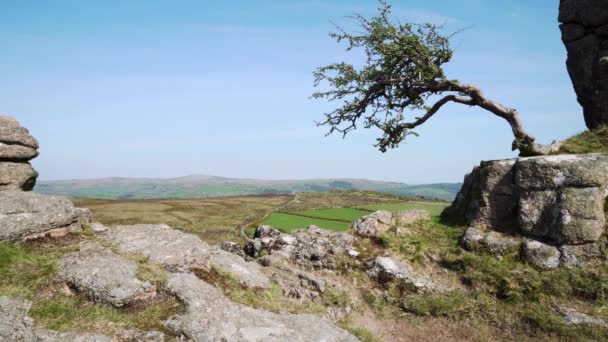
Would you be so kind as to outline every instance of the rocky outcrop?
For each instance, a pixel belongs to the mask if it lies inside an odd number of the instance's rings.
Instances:
[[[166,322],[166,326],[173,331],[186,337],[195,342],[220,341],[266,341],[270,342],[295,341],[341,342],[358,341],[355,337],[334,325],[326,319],[311,315],[279,314],[253,308],[232,302],[215,288],[199,279],[191,273],[177,273],[170,276],[168,288],[187,305],[187,313],[173,317]]]
[[[53,237],[62,236],[72,231],[81,230],[80,221],[88,221],[92,218],[89,210],[76,208],[69,200],[60,197],[39,195],[29,192],[34,186],[38,174],[28,162],[37,156],[39,145],[34,137],[14,119],[0,115],[0,241],[8,241],[15,242],[48,236]]]
[[[95,242],[83,242],[80,247],[80,251],[66,254],[61,259],[58,278],[79,292],[86,294],[90,299],[118,307],[122,307],[137,302],[141,302],[153,298],[156,294],[156,289],[154,285],[137,279],[138,266],[135,262],[118,255],[106,248]]]
[[[368,272],[369,276],[376,279],[381,282],[387,282],[399,279],[417,291],[424,292],[434,292],[439,293],[447,291],[447,288],[439,284],[434,283],[429,276],[416,272],[410,264],[398,257],[392,256],[379,256],[374,259]]]
[[[262,225],[256,229],[255,238],[248,242],[245,248],[245,252],[252,257],[258,257],[264,253],[285,258],[292,261],[294,264],[306,269],[334,269],[336,265],[336,257],[345,254],[351,254],[357,251],[353,245],[355,239],[352,235],[345,233],[339,233],[323,230],[315,226],[309,226],[306,230],[298,231],[291,235],[282,233],[269,226]]]
[[[270,281],[262,272],[259,265],[254,262],[247,262],[241,256],[218,249],[212,248],[195,235],[184,233],[165,225],[143,225],[121,226],[111,228],[103,227],[100,236],[107,241],[117,246],[121,252],[138,253],[163,266],[171,272],[185,272],[197,270],[209,271],[213,268],[222,273],[226,273],[238,279],[242,285],[250,287],[270,288]],[[94,226],[99,230],[100,226]]]
[[[592,129],[604,124],[608,124],[608,6],[605,0],[560,0],[559,19],[562,38],[568,52],[567,67],[579,102],[582,106],[587,127]]]
[[[38,142],[30,135],[28,130],[23,127],[14,119],[6,116],[0,115],[0,191],[7,190],[20,190],[27,191],[32,190],[35,184],[38,174],[29,163],[30,160],[38,156]]]
[[[519,240],[517,236],[524,236],[551,247],[551,254],[547,248],[540,249],[534,243],[526,245],[536,248],[524,248],[522,252],[525,258],[534,264],[547,268],[556,267],[556,260],[562,260],[564,264],[573,265],[579,261],[591,258],[605,258],[605,237],[606,215],[604,208],[608,194],[608,154],[588,154],[586,155],[564,155],[524,158],[513,160],[483,162],[465,177],[465,181],[461,190],[453,204],[443,213],[448,216],[455,215],[465,220],[467,224],[479,231],[469,230],[463,241],[466,248],[473,249],[481,243],[495,243],[480,235],[479,230],[489,229],[507,233],[516,237],[511,245],[515,246]],[[551,258],[540,262],[539,257]]]
[[[413,209],[399,212],[379,211],[373,213],[365,216],[356,221],[353,225],[352,228],[353,233],[359,236],[366,237],[379,237],[393,228],[397,227],[398,230],[403,230],[419,222],[431,220],[428,211]]]
[[[52,236],[61,236],[66,234],[71,231],[76,231],[81,229],[78,211],[70,201],[61,197],[40,195],[32,192],[10,191],[4,191],[0,193],[0,241],[9,241],[16,242],[47,235]]]
[[[515,253],[519,252],[522,244],[522,240],[521,238],[508,235],[493,231],[485,231],[481,229],[472,227],[467,229],[462,239],[461,243],[467,250],[490,253],[498,256],[502,256],[509,253]]]

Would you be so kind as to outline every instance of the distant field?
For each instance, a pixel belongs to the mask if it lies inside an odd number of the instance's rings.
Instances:
[[[352,222],[363,216],[368,214],[372,212],[372,210],[364,210],[349,208],[331,208],[327,209],[311,210],[297,211],[289,212],[289,214],[300,216],[309,217],[329,219],[336,220],[341,220],[345,221]]]
[[[290,232],[299,229],[305,228],[310,225],[315,225],[323,229],[339,231],[345,231],[349,229],[352,223],[352,222],[341,221],[316,218],[305,217],[283,213],[274,213],[262,222],[285,232]]]
[[[120,200],[74,199],[75,205],[92,209],[95,221],[108,225],[117,225],[147,223],[165,223],[173,227],[194,233],[210,243],[215,243],[225,240],[240,240],[237,227],[257,223],[269,212],[279,211],[284,212],[301,212],[315,218],[309,218],[301,216],[272,214],[268,219],[271,225],[281,227],[288,231],[314,224],[327,229],[338,230],[347,230],[350,226],[351,222],[368,213],[367,209],[361,210],[351,208],[370,205],[379,206],[409,200],[404,197],[376,192],[360,191],[332,191],[319,193],[302,193],[297,195],[297,201],[294,195],[274,195],[227,197],[196,199],[154,200]]]
[[[324,229],[339,231],[347,231],[356,220],[375,211],[382,210],[390,211],[394,212],[411,209],[416,209],[427,210],[433,216],[438,216],[448,204],[444,202],[419,202],[407,201],[409,202],[385,203],[380,203],[357,205],[353,205],[357,208],[335,208],[281,212],[273,213],[261,223],[270,225],[284,232],[291,232],[298,229],[303,229],[310,225],[315,225]]]
[[[403,203],[375,204],[358,206],[357,208],[362,209],[373,211],[384,210],[393,212],[412,209],[418,209],[427,210],[433,216],[437,216],[450,204],[445,202],[405,202]]]

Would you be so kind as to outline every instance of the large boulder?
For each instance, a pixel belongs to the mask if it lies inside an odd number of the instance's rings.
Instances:
[[[394,224],[393,213],[388,211],[378,211],[368,215],[364,216],[358,220],[353,224],[352,229],[354,233],[360,236],[371,237],[378,237],[382,234],[389,230]]]
[[[485,229],[489,229],[527,237],[544,243],[551,247],[551,252],[560,251],[549,263],[551,267],[561,259],[564,264],[571,265],[582,260],[601,256],[603,249],[599,247],[605,236],[606,214],[604,209],[608,192],[608,154],[587,154],[585,155],[563,155],[523,158],[514,160],[483,162],[468,175],[461,191],[452,205],[445,211],[463,218],[465,223],[478,230],[469,230],[462,243],[469,249],[475,249],[481,245],[488,245],[486,237],[476,233]],[[536,249],[530,249],[528,254],[523,257],[529,259]]]
[[[567,67],[579,102],[583,108],[586,125],[592,129],[608,123],[608,6],[605,0],[561,0],[559,11],[560,28],[562,32],[562,39],[568,52]]]
[[[377,256],[371,264],[368,273],[369,276],[376,279],[381,282],[389,282],[398,279],[402,281],[417,291],[424,292],[439,292],[439,293],[447,291],[447,288],[442,285],[434,283],[428,275],[423,274],[416,272],[408,262],[396,256]]]
[[[30,192],[10,191],[0,192],[0,241],[8,241],[15,242],[37,237],[47,234],[54,236],[64,235],[68,232],[81,229],[78,212],[72,203],[65,198],[53,196],[46,196]]]
[[[281,341],[308,342],[340,342],[359,341],[355,337],[325,319],[316,316],[303,314],[277,314],[235,303],[228,299],[217,289],[199,279],[191,273],[177,273],[171,275],[168,285],[169,290],[181,299],[187,306],[187,313],[170,318],[165,325],[173,331],[195,342],[220,341],[260,341],[277,342]]]
[[[99,243],[86,241],[81,244],[80,251],[66,254],[61,259],[58,277],[71,287],[86,295],[91,299],[118,307],[122,307],[133,303],[140,302],[153,298],[156,294],[156,287],[149,283],[137,279],[138,267],[137,263],[114,253],[108,248],[103,247]]]
[[[245,253],[251,257],[258,257],[264,254],[269,254],[275,256],[279,256],[291,260],[294,264],[306,269],[335,269],[336,265],[336,258],[346,254],[351,255],[358,254],[354,245],[354,237],[346,233],[340,233],[324,230],[312,225],[305,230],[298,231],[291,235],[282,233],[271,228],[273,232],[260,238],[256,238],[249,241],[245,247]],[[266,231],[270,228],[267,226],[260,226]]]

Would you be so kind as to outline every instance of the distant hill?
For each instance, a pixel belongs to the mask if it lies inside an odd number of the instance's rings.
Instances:
[[[320,192],[341,189],[376,191],[394,194],[452,200],[462,184],[456,183],[444,183],[420,185],[411,185],[394,182],[385,182],[357,179],[272,180],[247,179],[229,178],[199,175],[167,179],[137,178],[113,178],[82,180],[39,181],[35,188],[38,193],[86,198],[115,199],[155,199],[178,198],[195,198],[300,192]]]

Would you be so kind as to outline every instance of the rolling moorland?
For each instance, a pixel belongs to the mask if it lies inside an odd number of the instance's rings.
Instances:
[[[339,189],[346,190],[361,190],[382,192],[399,195],[416,196],[433,199],[453,200],[461,185],[460,183],[445,183],[418,185],[410,185],[402,183],[352,179],[286,180],[266,180],[229,178],[200,175],[193,175],[170,179],[122,178],[114,178],[83,180],[38,181],[35,190],[41,194],[58,195],[81,198],[112,199],[176,199],[218,197],[305,192],[321,192]]]

